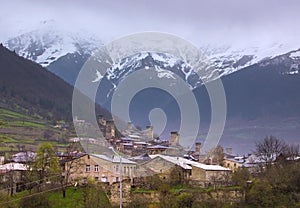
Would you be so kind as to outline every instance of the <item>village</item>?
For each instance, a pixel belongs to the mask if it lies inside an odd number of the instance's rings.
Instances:
[[[88,180],[109,185],[118,184],[121,180],[128,181],[131,187],[141,186],[143,180],[148,177],[157,176],[163,181],[170,182],[175,178],[180,183],[188,184],[193,187],[211,187],[232,186],[231,174],[242,167],[248,169],[250,173],[255,174],[258,166],[264,162],[259,160],[255,154],[250,154],[246,156],[239,156],[234,154],[231,148],[222,149],[221,145],[206,153],[201,152],[201,143],[195,143],[189,152],[184,152],[179,144],[180,140],[180,136],[178,132],[170,132],[170,140],[160,140],[154,136],[153,127],[148,125],[144,131],[137,129],[129,122],[126,130],[118,138],[116,135],[116,129],[113,120],[107,120],[102,116],[98,116],[98,124],[105,138],[109,145],[106,149],[112,154],[110,155],[86,152],[80,147],[82,138],[69,138],[70,148],[63,152],[55,152],[55,156],[59,163],[60,168],[59,175],[65,187],[85,184]],[[8,159],[3,156],[0,157],[0,178],[1,189],[7,190],[10,195],[28,189],[25,178],[28,173],[32,171],[32,166],[37,156],[37,152],[27,151],[22,151],[11,155]],[[87,144],[92,145],[96,143],[96,139],[92,138],[87,138]],[[49,184],[51,180],[45,176],[42,180]],[[55,128],[70,128],[67,124],[62,126],[55,126]],[[37,184],[31,184],[30,188]]]

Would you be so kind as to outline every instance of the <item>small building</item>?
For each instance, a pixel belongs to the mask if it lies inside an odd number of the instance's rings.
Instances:
[[[134,143],[134,149],[142,150],[147,148],[147,143],[145,142],[137,141],[135,142]]]
[[[27,170],[27,166],[21,163],[11,162],[12,163],[8,163],[1,165],[0,166],[0,173],[6,173],[12,171],[25,171]]]
[[[132,152],[133,148],[133,144],[131,143],[120,143],[119,146],[119,150],[123,152],[131,154],[130,153]]]
[[[217,165],[208,165],[201,163],[189,160],[182,157],[171,156],[165,155],[149,155],[152,159],[146,162],[141,165],[142,166],[141,170],[146,171],[143,169],[150,169],[150,171],[160,175],[164,178],[168,178],[172,177],[171,173],[173,168],[179,168],[183,178],[187,180],[192,181],[203,184],[208,183],[225,182],[224,181],[228,180],[228,177],[231,173],[231,169],[227,168]]]
[[[241,157],[236,157],[232,158],[226,158],[223,160],[224,166],[225,167],[226,167],[232,170],[232,171],[236,171],[236,170],[244,165],[242,164],[246,161]]]
[[[148,172],[154,173],[159,175],[162,179],[168,180],[172,178],[172,171],[176,168],[181,175],[181,176],[183,180],[188,179],[190,178],[192,167],[185,163],[179,160],[179,157],[174,157],[163,155],[158,154],[156,155],[149,155],[151,159],[151,160],[148,161],[142,164],[141,163],[141,168],[139,168],[143,173],[148,169],[147,173]],[[138,173],[140,177],[141,176],[145,176],[143,175]]]
[[[151,146],[147,147],[147,152],[150,154],[160,154],[167,150],[169,147],[168,147],[161,145],[153,145],[155,146]]]
[[[5,189],[6,188],[10,195],[14,194],[16,192],[23,190],[24,186],[24,174],[28,169],[29,168],[25,165],[21,163],[17,163],[13,162],[12,163],[8,163],[1,165],[0,166],[0,173],[1,189]]]

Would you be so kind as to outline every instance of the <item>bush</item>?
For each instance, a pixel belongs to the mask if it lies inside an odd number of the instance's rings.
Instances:
[[[146,200],[142,195],[134,194],[131,201],[128,205],[127,207],[130,208],[143,208],[147,207],[147,206],[149,203],[150,202]]]
[[[51,207],[48,197],[47,193],[33,193],[33,194],[26,196],[23,197],[20,202],[19,207],[22,208],[44,208]]]
[[[87,186],[83,187],[83,207],[88,208],[99,208],[97,207],[106,208],[111,208],[111,206],[108,198],[107,197],[105,192],[94,182],[90,180],[88,180]]]
[[[185,192],[181,193],[181,194],[177,196],[177,207],[182,208],[191,208],[193,204],[194,201],[193,196],[191,193],[186,193]]]

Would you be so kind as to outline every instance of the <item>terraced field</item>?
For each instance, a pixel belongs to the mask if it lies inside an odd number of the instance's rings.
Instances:
[[[62,151],[66,146],[66,142],[68,137],[73,134],[68,130],[64,130],[58,129],[53,127],[53,124],[48,121],[44,120],[37,116],[30,116],[3,108],[0,108],[0,154],[5,152],[29,150],[35,151],[37,149],[38,145],[44,142],[51,142],[58,151]]]

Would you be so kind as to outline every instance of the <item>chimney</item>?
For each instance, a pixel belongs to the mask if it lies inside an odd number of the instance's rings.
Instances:
[[[145,136],[150,139],[153,139],[154,138],[153,127],[154,126],[146,126],[146,130],[145,134],[146,132]]]
[[[170,144],[171,146],[175,146],[179,145],[179,141],[180,137],[179,139],[179,133],[175,131],[173,132],[171,132]]]

